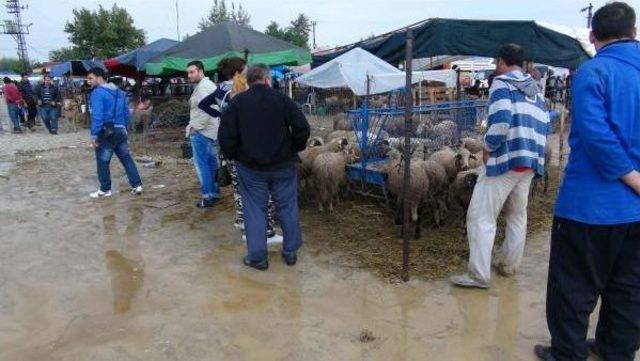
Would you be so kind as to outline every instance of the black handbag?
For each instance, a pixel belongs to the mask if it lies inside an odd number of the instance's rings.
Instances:
[[[231,172],[230,174],[228,162],[225,160],[221,160],[221,164],[216,173],[216,180],[218,184],[219,187],[226,187],[230,185],[231,185],[232,181]]]
[[[112,136],[115,132],[115,122],[117,105],[118,97],[118,91],[116,91],[113,110],[113,116],[111,120],[112,121],[105,121],[103,125],[103,127],[101,131],[103,137],[107,138]]]

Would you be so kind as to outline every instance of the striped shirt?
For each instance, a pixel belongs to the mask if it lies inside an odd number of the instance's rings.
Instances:
[[[490,90],[488,130],[485,136],[485,149],[491,154],[486,166],[487,176],[497,176],[515,169],[529,168],[534,170],[537,176],[542,176],[544,172],[544,158],[547,134],[550,130],[550,120],[544,97],[539,91],[534,79],[518,70],[496,77]]]

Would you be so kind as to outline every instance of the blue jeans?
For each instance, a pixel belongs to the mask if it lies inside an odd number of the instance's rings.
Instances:
[[[124,168],[132,188],[143,185],[134,161],[130,154],[127,139],[127,134],[125,129],[121,128],[115,128],[113,135],[109,137],[99,136],[97,140],[99,146],[95,149],[97,165],[97,171],[100,184],[100,190],[104,192],[111,190],[110,162],[114,152],[122,164]]]
[[[20,119],[19,108],[16,104],[10,103],[7,104],[7,105],[9,116],[10,119],[13,125],[13,130],[19,130],[20,128]]]
[[[247,238],[248,258],[254,262],[260,262],[267,259],[267,215],[269,195],[271,195],[276,206],[276,213],[283,232],[283,253],[296,253],[302,244],[302,234],[299,220],[297,180],[297,169],[293,165],[282,169],[267,171],[254,170],[236,162],[236,168],[238,173],[240,193],[242,197],[245,226]]]
[[[50,133],[55,133],[58,129],[58,113],[57,108],[49,105],[44,105],[40,107],[40,114],[46,127]]]
[[[218,168],[217,151],[217,142],[209,138],[204,136],[198,132],[196,132],[190,135],[190,139],[192,147],[194,164],[201,186],[202,198],[208,200],[220,197],[218,183],[217,185],[216,173]]]

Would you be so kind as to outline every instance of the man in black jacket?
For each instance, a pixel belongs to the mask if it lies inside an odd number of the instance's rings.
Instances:
[[[283,258],[287,265],[294,266],[297,261],[297,252],[302,243],[297,200],[297,153],[304,149],[310,134],[310,127],[305,117],[293,101],[281,93],[271,88],[270,69],[265,65],[260,64],[250,67],[247,73],[247,80],[250,85],[250,89],[234,97],[223,115],[218,134],[218,139],[225,157],[235,161],[240,183],[247,238],[248,255],[244,259],[244,265],[265,271],[269,267],[266,234],[267,205],[270,193],[276,204],[278,218],[283,231]]]
[[[36,88],[35,94],[39,108],[40,114],[49,133],[53,135],[58,134],[58,109],[61,99],[59,89],[52,83],[50,74],[45,74],[43,78],[43,83]]]
[[[17,84],[22,96],[28,111],[26,125],[31,131],[35,131],[35,122],[37,114],[36,98],[31,84],[29,80],[29,73],[21,73],[21,81]]]

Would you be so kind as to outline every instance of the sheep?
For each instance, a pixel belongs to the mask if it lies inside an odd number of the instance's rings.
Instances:
[[[458,136],[458,128],[455,122],[450,120],[446,120],[435,125],[431,128],[431,132],[432,138],[437,140],[443,145],[453,145],[455,140]]]
[[[484,165],[483,158],[483,153],[482,151],[477,153],[469,155],[469,169],[473,169],[478,168]]]
[[[324,212],[326,206],[329,212],[333,212],[334,206],[334,200],[337,195],[341,185],[346,181],[346,167],[347,163],[352,157],[350,147],[342,151],[331,153],[323,153],[318,155],[315,159],[312,166],[312,171],[313,183],[315,187],[320,212]]]
[[[315,146],[306,148],[305,150],[298,153],[300,160],[300,165],[298,169],[298,177],[301,184],[301,188],[308,186],[307,182],[311,175],[313,163],[317,156],[323,153],[333,153],[342,151],[347,146],[348,142],[346,139],[336,139],[324,145]]]
[[[471,154],[466,148],[462,148],[455,152],[450,147],[446,147],[432,154],[428,159],[436,162],[445,168],[449,181],[453,181],[458,173],[461,171],[465,171],[469,169],[469,161]]]
[[[324,145],[324,140],[321,138],[323,137],[312,137],[308,139],[306,146],[306,148],[317,147],[315,146],[320,146]]]
[[[426,200],[432,204],[433,214],[435,224],[439,226],[441,223],[441,217],[444,212],[446,212],[447,207],[446,202],[446,196],[449,184],[446,171],[442,165],[432,160],[429,160],[419,163],[423,166],[429,180],[429,188],[427,193],[425,196]]]
[[[343,130],[337,130],[332,132],[327,135],[327,142],[331,142],[337,139],[345,139],[348,141],[355,141],[355,135],[353,131]]]
[[[450,192],[449,193],[450,203],[461,208],[465,215],[469,206],[477,180],[478,180],[479,174],[477,170],[469,170],[458,173],[451,186]]]
[[[333,130],[340,130],[349,131],[353,130],[353,126],[350,120],[346,117],[344,113],[340,113],[342,114],[335,115],[333,118]]]
[[[415,237],[417,240],[420,236],[420,219],[418,210],[423,204],[429,190],[429,179],[425,169],[424,161],[416,160],[412,160],[410,166],[410,171],[409,186],[406,191],[406,195],[409,202],[411,220],[415,225]],[[389,192],[396,197],[396,205],[398,209],[396,213],[396,222],[399,222],[402,218],[403,213],[402,204],[404,172],[404,161],[399,151],[392,149],[389,153],[389,164],[387,172],[388,176],[387,180]],[[403,224],[402,232],[406,231]]]
[[[477,153],[481,152],[484,148],[484,143],[480,140],[469,137],[467,137],[460,140],[460,147],[466,148],[467,149],[472,153]]]

